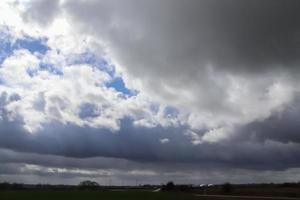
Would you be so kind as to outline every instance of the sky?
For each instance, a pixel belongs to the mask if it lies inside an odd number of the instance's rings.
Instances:
[[[250,0],[122,0],[2,0],[0,6],[0,181],[32,183],[76,184],[84,180],[92,180],[104,185],[160,184],[171,180],[177,183],[207,184],[211,183],[300,182],[300,12],[300,2],[296,0]]]

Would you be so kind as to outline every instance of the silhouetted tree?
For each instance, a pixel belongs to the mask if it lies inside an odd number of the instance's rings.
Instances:
[[[79,183],[79,188],[84,189],[95,189],[99,187],[99,184],[98,183],[94,181],[86,180],[87,181],[83,181]]]
[[[175,188],[175,184],[171,181],[170,180],[167,184],[162,187],[163,190],[168,191],[176,189]]]
[[[223,184],[222,187],[222,192],[225,193],[231,193],[233,189],[232,185],[228,182],[228,183]]]

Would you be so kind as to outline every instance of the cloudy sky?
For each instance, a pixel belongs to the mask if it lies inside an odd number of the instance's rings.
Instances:
[[[82,180],[91,179],[103,184],[125,184],[148,183],[155,184],[172,180],[178,183],[222,183],[228,181],[236,183],[300,181],[300,2],[296,0],[250,0],[108,0],[1,0],[0,8],[0,181],[35,183],[53,183],[76,184]]]

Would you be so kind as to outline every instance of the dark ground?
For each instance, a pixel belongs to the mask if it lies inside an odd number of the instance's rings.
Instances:
[[[88,185],[30,185],[14,183],[0,183],[0,200],[48,200],[52,199],[59,200],[66,200],[70,199],[75,200],[101,200],[99,199],[108,200],[172,200],[232,200],[236,199],[243,200],[274,199],[278,200],[289,199],[289,200],[300,199],[300,183],[264,184],[232,184],[228,183],[220,185],[206,185],[202,186],[182,185],[177,185],[172,182],[163,185],[124,186],[110,186]],[[268,198],[261,198],[263,197],[270,197]]]
[[[242,200],[262,200],[262,198],[250,198],[223,196],[216,197],[212,196],[197,196],[191,193],[175,192],[157,192],[136,190],[118,191],[84,191],[80,190],[76,191],[50,191],[32,190],[34,191],[26,190],[24,191],[16,190],[14,191],[0,191],[0,199],[3,200],[66,200],[70,199],[75,200],[133,200],[235,200],[233,199]],[[274,200],[285,200],[285,198],[276,198],[275,196]],[[273,198],[268,199],[272,200]]]
[[[189,200],[200,199],[191,194],[178,193],[170,192],[163,192],[141,191],[31,191],[25,190],[27,191],[0,191],[0,199],[3,200],[55,200],[66,200],[70,199],[75,200],[100,200],[98,199],[107,200]]]

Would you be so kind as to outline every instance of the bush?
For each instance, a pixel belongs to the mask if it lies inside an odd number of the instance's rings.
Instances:
[[[96,189],[100,187],[98,183],[94,181],[92,181],[86,180],[88,181],[83,181],[79,183],[79,188],[82,189]]]
[[[232,192],[233,188],[231,184],[230,183],[226,183],[222,185],[222,192],[227,194]]]
[[[176,189],[175,188],[175,184],[171,181],[170,181],[165,185],[163,185],[162,190],[168,191]]]

